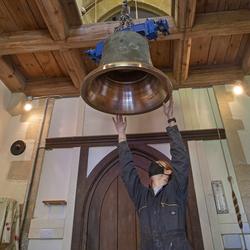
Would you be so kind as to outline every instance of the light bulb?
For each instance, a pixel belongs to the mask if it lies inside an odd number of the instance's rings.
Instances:
[[[235,95],[241,95],[243,92],[243,87],[240,85],[236,85],[233,87],[233,91]]]
[[[28,96],[25,102],[24,106],[24,110],[26,111],[30,111],[31,110],[33,106],[32,105],[32,97],[30,96]]]
[[[32,104],[30,103],[25,103],[24,108],[25,111],[30,111],[32,108]]]

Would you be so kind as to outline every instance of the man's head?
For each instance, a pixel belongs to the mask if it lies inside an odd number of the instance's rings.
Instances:
[[[150,164],[148,172],[149,172],[149,176],[151,180],[152,184],[152,187],[163,186],[167,184],[170,178],[173,171],[172,172],[172,167],[168,162],[161,160],[157,161],[154,161]]]

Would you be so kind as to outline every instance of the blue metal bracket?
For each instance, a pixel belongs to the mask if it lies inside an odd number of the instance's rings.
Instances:
[[[147,19],[144,23],[138,24],[134,24],[131,26],[120,31],[123,31],[121,32],[128,31],[133,31],[144,36],[149,40],[157,39],[158,35],[158,32],[163,33],[161,34],[165,35],[169,34],[169,26],[167,20],[168,19],[160,19],[157,21],[152,20],[154,19]],[[103,40],[99,42],[98,42],[95,49],[91,49],[86,51],[85,53],[93,60],[97,63],[101,60],[103,50],[104,46],[104,42]]]

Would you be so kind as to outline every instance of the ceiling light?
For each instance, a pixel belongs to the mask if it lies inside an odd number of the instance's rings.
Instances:
[[[25,102],[24,106],[24,110],[26,111],[30,111],[31,110],[33,106],[32,105],[32,97],[30,96],[28,96]]]
[[[233,87],[233,91],[235,95],[239,95],[243,94],[243,87],[239,84],[238,84]]]

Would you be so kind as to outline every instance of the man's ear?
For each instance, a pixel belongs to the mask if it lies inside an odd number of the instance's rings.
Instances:
[[[164,170],[164,173],[169,175],[172,174],[172,170],[168,169],[169,170]]]

